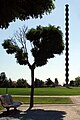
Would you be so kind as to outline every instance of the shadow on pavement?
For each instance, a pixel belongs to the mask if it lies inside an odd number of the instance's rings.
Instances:
[[[64,116],[65,118],[66,113],[63,111],[50,110],[38,109],[33,109],[31,110],[22,111],[18,110],[16,111],[12,110],[11,109],[9,114],[7,117],[7,112],[6,111],[0,114],[0,120],[63,120]]]

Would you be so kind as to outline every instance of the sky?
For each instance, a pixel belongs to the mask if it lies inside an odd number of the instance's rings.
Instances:
[[[60,27],[63,33],[63,39],[65,44],[65,5],[68,4],[69,4],[69,80],[75,80],[76,77],[80,76],[80,51],[79,53],[80,47],[80,23],[80,0],[56,0],[55,3],[55,9],[50,13],[52,14],[44,15],[42,19],[38,18],[39,19],[32,19],[24,21],[16,20],[16,22],[12,22],[7,29],[0,29],[0,73],[5,71],[7,78],[11,78],[14,81],[19,80],[17,79],[22,78],[26,79],[29,84],[31,83],[31,72],[27,65],[25,67],[24,65],[22,66],[17,63],[15,58],[14,55],[8,55],[1,45],[5,39],[12,37],[13,37],[15,32],[24,25],[28,27],[28,29],[33,28],[37,28],[35,27],[39,25],[44,26],[48,26],[49,24],[57,26],[61,26]],[[61,85],[62,84],[65,83],[65,49],[64,52],[60,55],[56,55],[55,58],[49,60],[47,64],[41,67],[37,67],[35,70],[35,78],[37,78],[44,81],[49,78],[53,81],[54,81],[56,77]],[[31,57],[30,59],[32,59]]]

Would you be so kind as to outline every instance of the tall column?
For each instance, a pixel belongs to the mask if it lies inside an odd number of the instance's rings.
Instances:
[[[69,7],[68,9],[69,5],[67,3],[65,6],[65,13],[66,11],[65,16],[65,48],[66,46],[65,51],[65,75],[66,79],[65,77],[66,85],[67,86],[68,86],[69,78]]]

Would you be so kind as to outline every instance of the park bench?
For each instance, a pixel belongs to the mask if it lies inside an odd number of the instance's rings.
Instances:
[[[8,113],[9,113],[9,109],[11,108],[15,108],[13,109],[16,110],[16,108],[20,106],[22,103],[20,102],[14,102],[11,95],[7,94],[3,95],[0,96],[1,105],[5,108],[6,108]]]

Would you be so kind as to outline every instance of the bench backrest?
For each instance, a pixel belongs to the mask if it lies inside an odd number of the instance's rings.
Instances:
[[[4,94],[6,95],[3,95],[0,97],[1,103],[4,107],[4,105],[9,105],[13,103],[12,96],[8,94]]]

